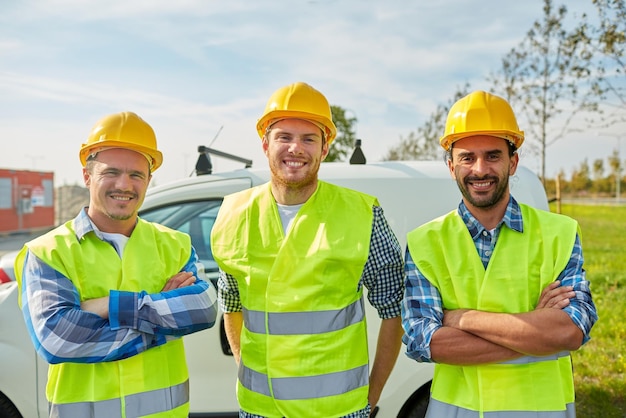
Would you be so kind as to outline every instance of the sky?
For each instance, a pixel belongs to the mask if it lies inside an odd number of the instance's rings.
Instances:
[[[427,121],[438,105],[447,103],[460,86],[469,83],[472,89],[490,89],[486,76],[498,70],[505,54],[522,40],[534,21],[541,18],[543,0],[449,0],[427,1],[389,0],[253,0],[115,0],[101,1],[69,0],[3,0],[0,4],[0,168],[55,172],[55,186],[83,184],[78,152],[94,124],[105,115],[122,111],[135,111],[153,127],[165,162],[154,174],[153,185],[192,175],[200,144],[251,160],[256,168],[268,165],[255,126],[269,97],[278,88],[297,81],[305,81],[323,93],[332,105],[340,106],[357,119],[356,132],[368,161],[380,161],[390,148]],[[620,130],[577,133],[559,140],[547,149],[547,176],[578,167],[583,159],[606,159],[619,143]],[[591,0],[568,0],[567,6],[572,19],[591,8]],[[241,167],[240,163],[213,156],[214,172]],[[540,158],[522,151],[520,162],[539,174]]]

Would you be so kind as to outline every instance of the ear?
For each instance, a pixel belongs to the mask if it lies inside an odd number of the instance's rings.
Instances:
[[[262,140],[262,148],[264,153],[268,158],[269,156],[269,140],[267,137],[267,135],[265,135]]]
[[[321,156],[321,161],[324,161],[327,156],[329,152],[329,144],[325,141],[323,141],[322,151]]]
[[[89,187],[90,185],[90,174],[85,167],[83,167],[82,172],[83,176],[83,180],[86,187]]]
[[[455,169],[454,165],[452,161],[452,157],[450,154],[450,158],[447,158],[446,161],[452,179],[456,179],[455,173]]]
[[[513,155],[510,159],[509,176],[510,176],[514,175],[517,169],[519,161],[519,156],[517,152],[513,154]]]

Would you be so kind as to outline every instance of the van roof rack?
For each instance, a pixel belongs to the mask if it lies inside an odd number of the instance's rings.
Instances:
[[[245,168],[249,168],[252,167],[252,160],[247,159],[231,154],[201,145],[198,148],[199,155],[196,163],[195,170],[196,175],[198,176],[212,173],[212,164],[210,154],[232,160],[240,162],[245,164]]]

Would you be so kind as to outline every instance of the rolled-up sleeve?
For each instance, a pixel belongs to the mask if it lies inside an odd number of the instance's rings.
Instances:
[[[412,259],[410,253],[407,248],[405,256],[405,289],[402,307],[402,324],[404,331],[403,342],[407,348],[405,355],[419,362],[432,362],[430,345],[434,332],[443,326],[443,309],[441,296],[437,288],[430,283],[419,271]]]
[[[590,283],[586,278],[586,273],[582,266],[584,261],[581,243],[579,236],[577,235],[571,255],[567,265],[558,278],[561,282],[561,286],[572,286],[576,296],[570,300],[570,304],[563,309],[570,317],[575,324],[580,328],[583,333],[583,344],[590,340],[590,330],[598,319],[597,311],[591,295],[590,287]]]

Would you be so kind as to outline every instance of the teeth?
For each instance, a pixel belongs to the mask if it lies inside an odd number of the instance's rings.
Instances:
[[[290,161],[286,161],[286,165],[292,167],[300,167],[304,165],[304,163],[300,162]]]
[[[117,200],[121,200],[128,201],[132,199],[129,197],[115,196],[111,196],[115,199]]]
[[[474,183],[474,186],[477,187],[488,187],[490,184],[490,182],[482,182],[480,183]]]

